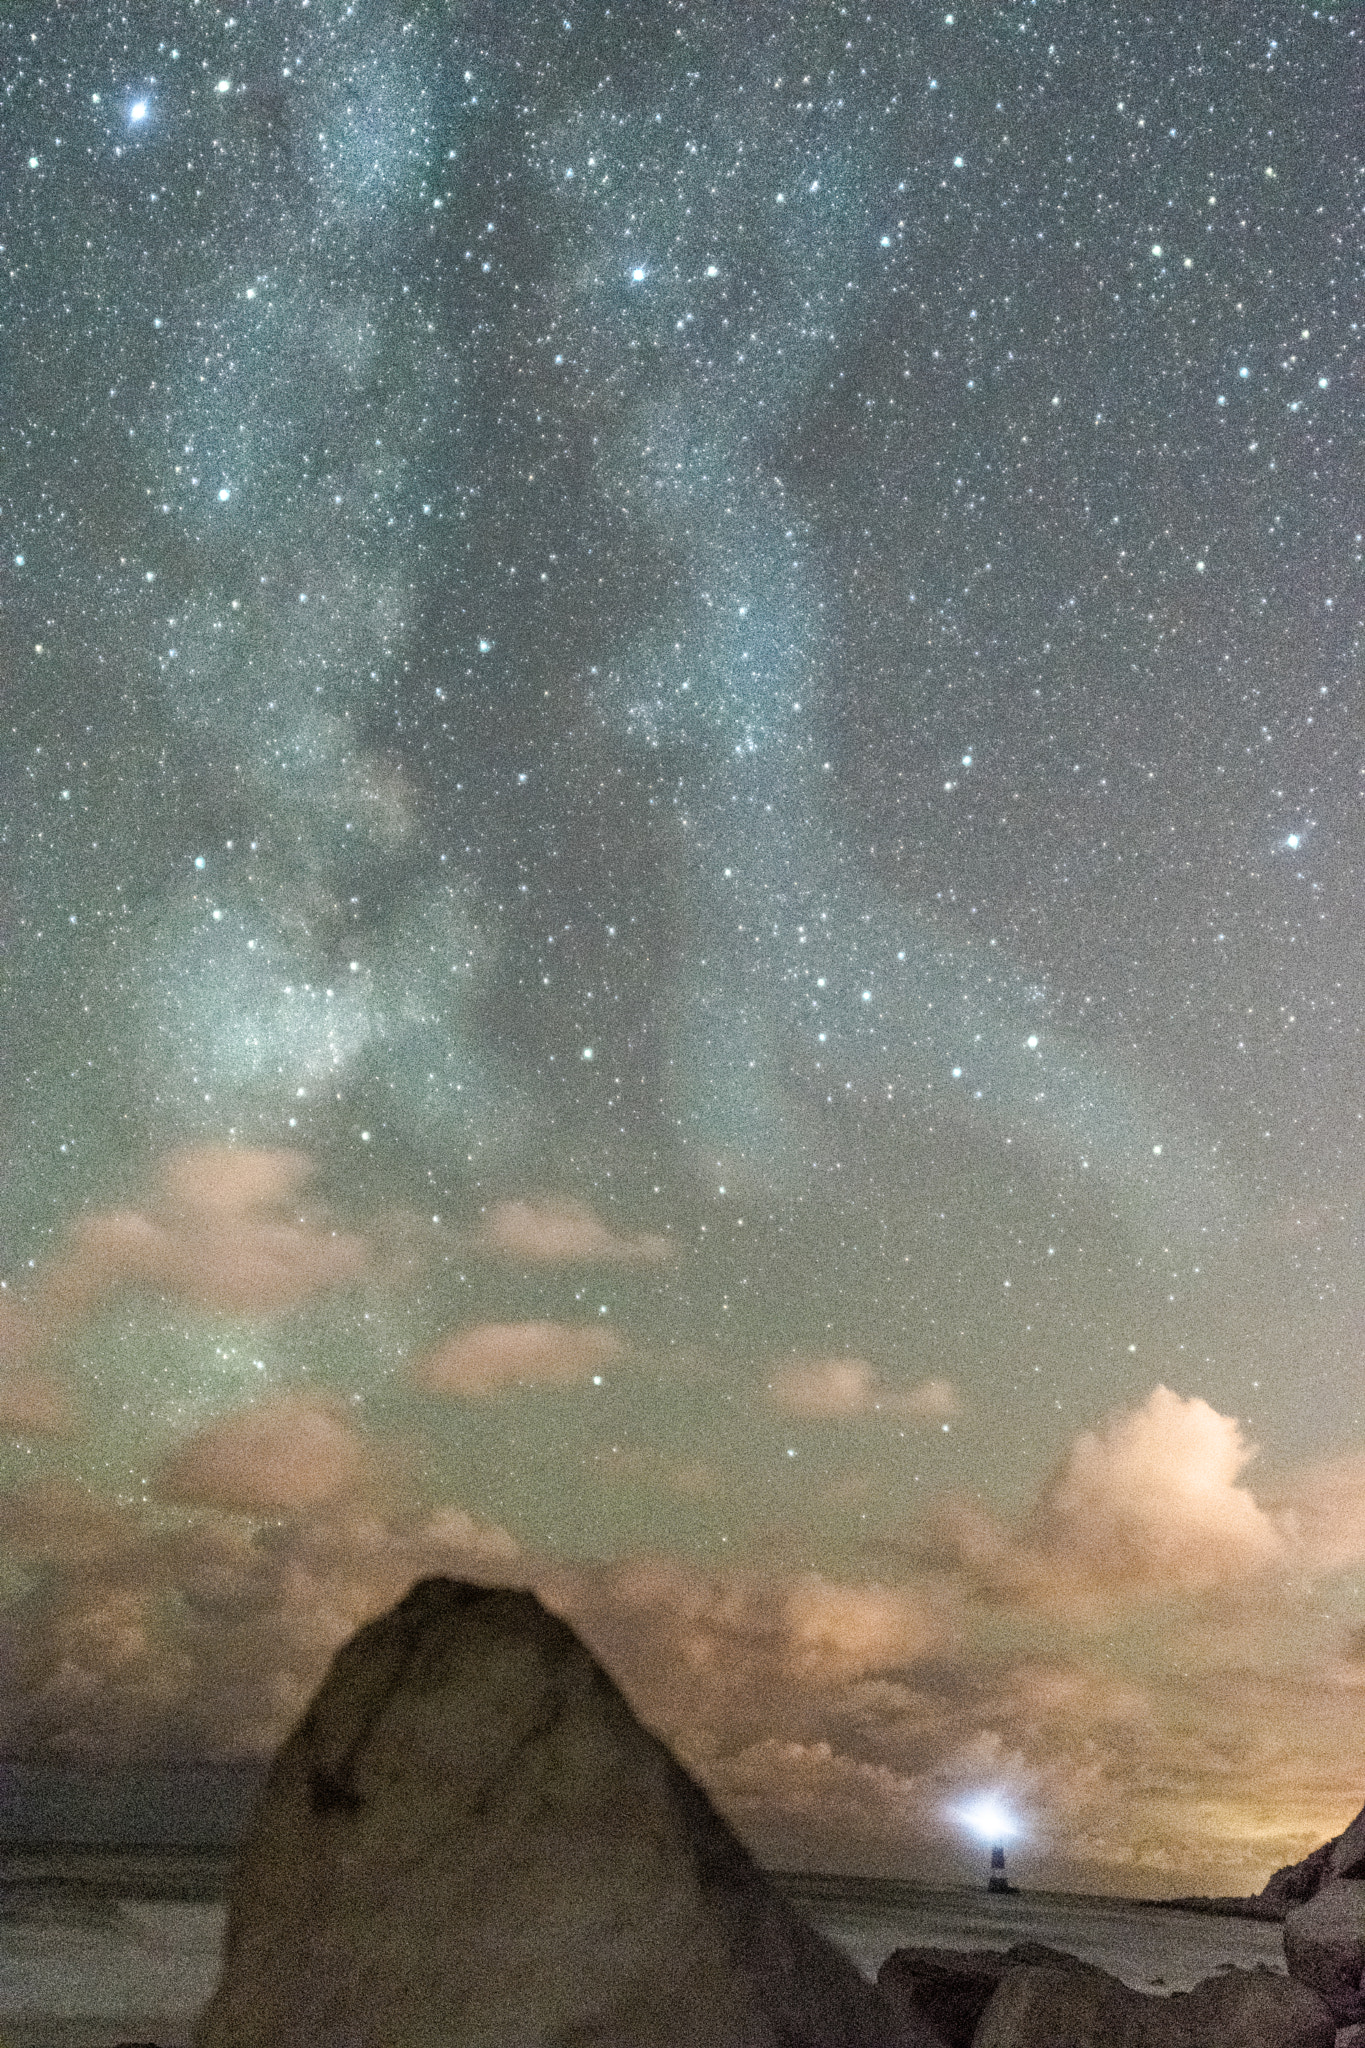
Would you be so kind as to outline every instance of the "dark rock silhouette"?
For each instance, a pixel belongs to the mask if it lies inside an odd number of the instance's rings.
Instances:
[[[891,1953],[878,1972],[878,1987],[899,2012],[927,2024],[944,2048],[972,2048],[976,2029],[1004,1976],[1011,1970],[1030,1965],[1086,1971],[1092,1968],[1070,1955],[1037,1942],[1023,1942],[1003,1951],[987,1950],[968,1951],[937,1947],[903,1947]]]
[[[1284,1949],[1290,1976],[1315,1990],[1324,2000],[1341,2026],[1365,2021],[1365,1880],[1330,1879],[1303,1905],[1289,1910],[1284,1922]]]
[[[1006,1951],[898,1950],[883,1964],[877,1983],[902,2013],[927,2023],[943,2048],[1215,2048],[1333,2048],[1336,2024],[1323,2000],[1310,1989],[1269,1970],[1226,1971],[1204,1981],[1189,1992],[1158,1996],[1135,1991],[1108,1973],[1073,1956],[1035,1943],[1022,1943]]]
[[[1259,1898],[1284,1910],[1307,1903],[1329,1880],[1365,1878],[1365,1808],[1342,1833],[1323,1844],[1299,1862],[1278,1869],[1262,1889]]]
[[[571,1631],[531,1595],[430,1578],[343,1647],[303,1720],[276,1757],[230,1887],[222,1979],[195,2032],[196,2048],[531,2048],[936,2048],[933,2036],[911,2016],[900,2017],[842,1953],[795,1915],[668,1749],[638,1723],[619,1690]]]
[[[1306,1987],[1269,1970],[1231,1971],[1206,1979],[1190,1992],[1156,1996],[1132,1990],[1100,1969],[1026,1965],[1006,1972],[977,2029],[972,2048],[1333,2048],[1337,2027],[1325,2004]]]

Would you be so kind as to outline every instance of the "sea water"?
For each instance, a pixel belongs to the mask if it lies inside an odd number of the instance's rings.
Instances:
[[[5,1851],[0,1869],[0,2043],[5,2048],[110,2048],[119,2041],[157,2042],[161,2048],[185,2048],[195,2017],[216,1984],[230,1858],[222,1852],[36,1849]],[[1164,1910],[1124,1900],[1039,1892],[990,1895],[975,1889],[938,1890],[873,1880],[783,1876],[778,1881],[797,1909],[843,1947],[870,1978],[891,1950],[906,1943],[964,1948],[1004,1948],[1023,1940],[1042,1941],[1099,1965],[1140,1990],[1177,1990],[1228,1967],[1284,1967],[1279,1924]]]

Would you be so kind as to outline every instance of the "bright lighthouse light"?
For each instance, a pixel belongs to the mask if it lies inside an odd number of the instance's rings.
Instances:
[[[983,1795],[967,1806],[956,1809],[956,1816],[983,1840],[998,1844],[1019,1835],[1019,1825],[1008,1811],[994,1795]]]

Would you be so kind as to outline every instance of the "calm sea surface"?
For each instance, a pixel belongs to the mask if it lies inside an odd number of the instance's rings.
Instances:
[[[62,1849],[5,1851],[0,1866],[0,2048],[108,2048],[125,2038],[181,2048],[216,1979],[229,1855],[207,1852]],[[1183,1989],[1227,1965],[1283,1968],[1280,1929],[1276,1924],[1159,1910],[1126,1901],[1037,1892],[994,1898],[974,1889],[932,1890],[892,1882],[783,1877],[780,1882],[800,1910],[846,1949],[869,1977],[892,1950],[905,1943],[1002,1948],[1024,1939],[1042,1940],[1098,1964],[1140,1989]]]

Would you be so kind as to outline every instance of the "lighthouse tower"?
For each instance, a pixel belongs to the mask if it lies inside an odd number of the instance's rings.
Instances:
[[[1020,1833],[1020,1826],[1003,1802],[995,1794],[983,1794],[966,1806],[956,1809],[956,1815],[976,1836],[979,1841],[990,1845],[990,1864],[987,1890],[991,1893],[1013,1893],[1016,1888],[1008,1882],[1005,1866],[1005,1843]]]

